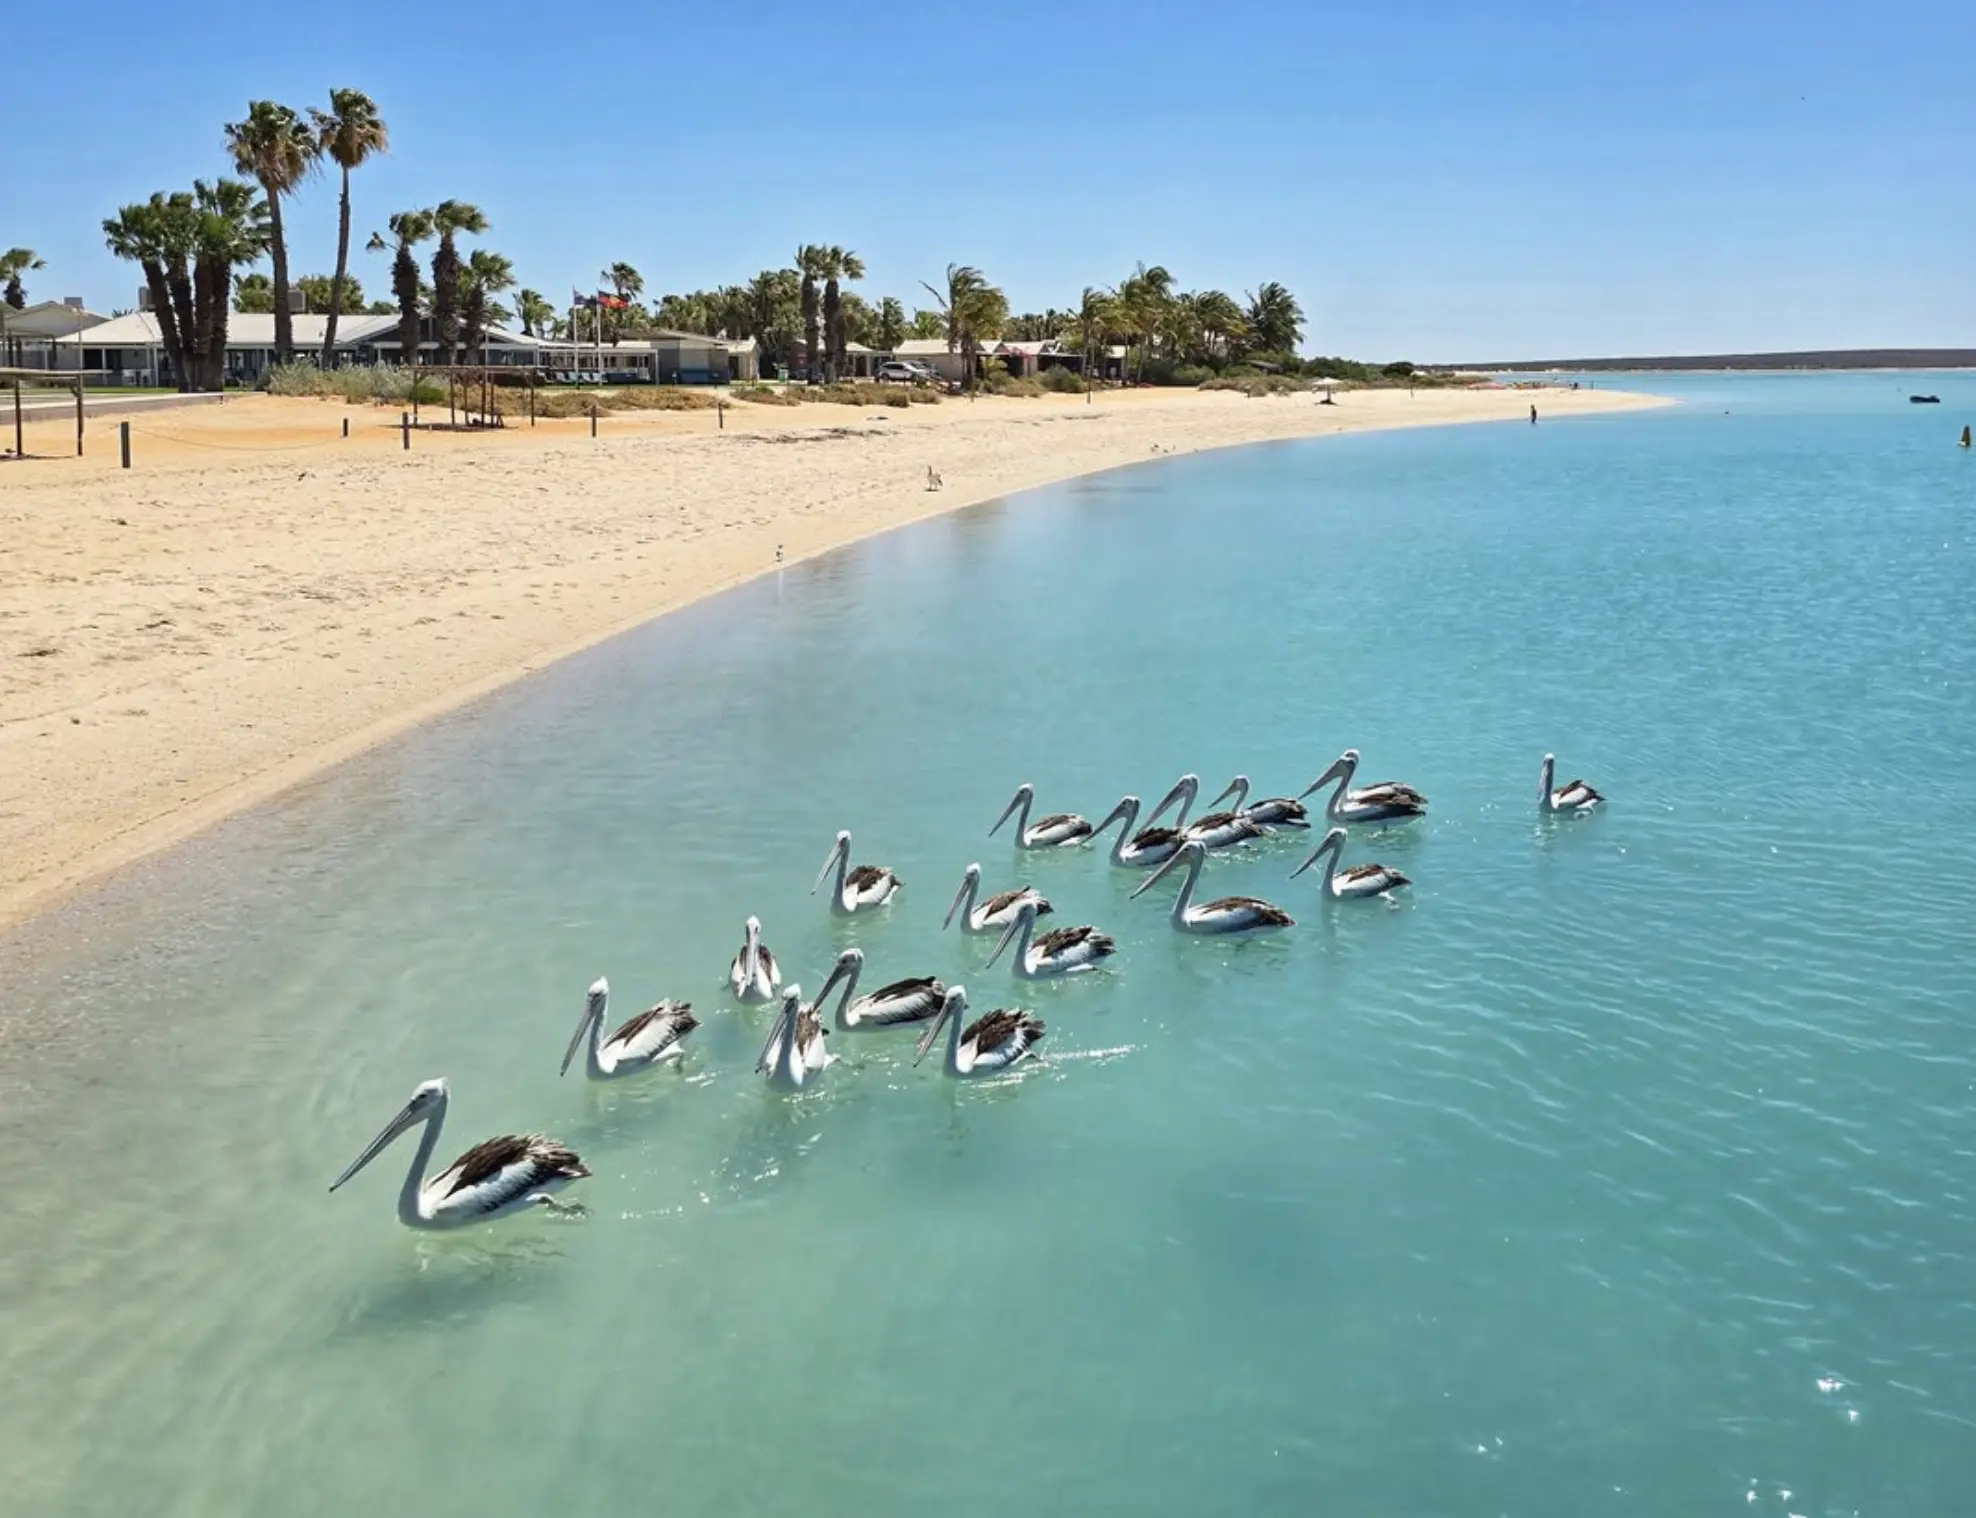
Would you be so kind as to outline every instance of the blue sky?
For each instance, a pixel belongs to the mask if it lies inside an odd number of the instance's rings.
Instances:
[[[523,279],[560,302],[612,259],[629,259],[658,291],[739,280],[814,240],[855,248],[870,266],[866,293],[911,296],[951,260],[979,264],[1021,310],[1073,304],[1082,285],[1115,283],[1140,259],[1166,264],[1184,287],[1242,291],[1274,277],[1296,291],[1308,315],[1307,349],[1371,358],[1466,359],[1894,344],[1976,346],[1976,19],[1966,3],[1565,5],[1024,0],[632,6],[116,4],[9,0],[0,27],[10,71],[0,83],[0,247],[27,244],[48,258],[33,296],[83,295],[99,310],[134,304],[137,271],[104,252],[98,224],[120,204],[224,170],[219,128],[258,96],[305,106],[348,84],[377,97],[393,130],[393,154],[355,178],[357,243],[393,210],[454,196],[480,204]],[[334,261],[335,189],[325,176],[289,210],[294,268],[327,271]],[[373,294],[388,294],[385,259],[358,253],[352,264]]]

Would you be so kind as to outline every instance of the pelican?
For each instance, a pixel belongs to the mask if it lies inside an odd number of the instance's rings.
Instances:
[[[1126,795],[1094,829],[1093,838],[1099,837],[1116,821],[1122,824],[1109,856],[1113,866],[1125,868],[1143,868],[1162,863],[1176,851],[1184,840],[1179,828],[1150,825],[1142,829],[1137,826],[1141,803],[1137,795]],[[1155,818],[1174,798],[1175,792],[1154,811]]]
[[[1174,825],[1183,841],[1198,841],[1207,849],[1215,850],[1265,836],[1266,829],[1233,811],[1211,812],[1195,822],[1187,822],[1188,814],[1198,794],[1199,780],[1197,775],[1190,773],[1183,776],[1154,811],[1149,823],[1156,820],[1171,802],[1177,800],[1181,803]]]
[[[1197,840],[1188,840],[1178,852],[1132,892],[1133,898],[1145,892],[1176,867],[1184,867],[1187,873],[1171,914],[1174,927],[1181,931],[1202,934],[1237,934],[1271,931],[1294,925],[1294,919],[1275,905],[1253,897],[1224,897],[1196,907],[1190,903],[1206,857],[1206,847]]]
[[[638,1073],[681,1056],[685,1037],[700,1025],[689,1004],[665,999],[627,1021],[606,1039],[604,1032],[609,993],[607,978],[599,978],[588,990],[584,1012],[570,1041],[559,1073],[565,1076],[587,1032],[590,1036],[585,1073],[594,1081]]]
[[[761,925],[758,918],[750,915],[744,923],[744,942],[731,963],[729,981],[731,993],[743,1002],[758,1003],[770,1001],[781,983],[779,968],[772,952],[760,940]]]
[[[863,997],[854,999],[864,960],[864,952],[855,946],[844,950],[819,992],[813,1007],[820,1015],[833,989],[842,981],[843,989],[835,1013],[835,1028],[841,1032],[873,1030],[922,1022],[938,1013],[946,987],[936,977],[904,978]]]
[[[1013,966],[1015,973],[1022,978],[1039,979],[1091,971],[1117,951],[1114,939],[1091,926],[1082,926],[1053,929],[1031,944],[1036,912],[1033,906],[1025,903],[1018,908],[1015,921],[1010,924],[988,962],[991,966],[1012,941],[1019,940]]]
[[[1385,782],[1357,789],[1350,788],[1360,757],[1357,749],[1348,749],[1301,794],[1307,796],[1335,780],[1336,787],[1326,807],[1326,818],[1334,824],[1356,823],[1379,824],[1403,823],[1424,815],[1428,806],[1427,798],[1410,786],[1395,782]]]
[[[968,1003],[964,987],[949,987],[932,1022],[918,1043],[914,1062],[917,1066],[933,1045],[943,1025],[950,1028],[944,1065],[946,1075],[959,1079],[977,1078],[1001,1074],[1033,1052],[1046,1033],[1045,1024],[1023,1009],[995,1009],[963,1029],[962,1022]]]
[[[849,831],[840,831],[812,889],[813,895],[835,867],[836,879],[831,900],[832,911],[841,916],[888,905],[904,883],[890,868],[869,865],[849,866],[849,859],[852,837]]]
[[[771,1085],[781,1090],[798,1091],[810,1077],[835,1062],[835,1056],[827,1053],[824,1046],[826,1034],[815,1005],[803,1005],[800,986],[793,984],[783,988],[781,1009],[759,1056],[756,1073],[765,1073]]]
[[[1605,799],[1597,790],[1581,779],[1572,780],[1562,787],[1552,789],[1555,769],[1555,755],[1547,753],[1543,758],[1540,780],[1540,800],[1544,811],[1584,816],[1603,803]]]
[[[1224,791],[1210,804],[1211,809],[1232,798],[1232,810],[1240,816],[1267,829],[1281,827],[1305,829],[1310,826],[1307,810],[1300,800],[1284,797],[1264,798],[1252,804],[1246,804],[1250,786],[1249,776],[1238,774]]]
[[[1016,840],[1018,847],[1026,849],[1058,848],[1084,843],[1095,831],[1086,819],[1076,814],[1052,814],[1033,824],[1028,820],[1035,790],[1031,783],[1023,782],[988,835],[992,837],[1011,816],[1019,813]]]
[[[961,914],[963,933],[981,935],[1002,929],[1014,920],[1016,910],[1025,901],[1033,904],[1038,915],[1049,915],[1053,910],[1049,901],[1033,888],[1024,886],[995,894],[977,903],[981,877],[981,867],[979,862],[968,864],[961,885],[942,925],[943,932],[953,921],[957,912]]]
[[[1321,859],[1325,860],[1320,886],[1331,898],[1367,898],[1383,896],[1390,898],[1392,892],[1412,884],[1408,876],[1386,865],[1366,862],[1339,869],[1339,862],[1348,834],[1344,828],[1332,827],[1313,853],[1291,874],[1293,879]]]
[[[437,1144],[451,1096],[447,1080],[437,1078],[420,1083],[406,1105],[329,1188],[333,1194],[407,1129],[422,1122],[426,1127],[407,1172],[398,1200],[399,1221],[410,1228],[442,1230],[490,1220],[539,1205],[558,1211],[581,1212],[582,1208],[556,1202],[550,1194],[591,1174],[574,1151],[539,1134],[498,1136],[474,1146],[428,1183],[423,1175]]]

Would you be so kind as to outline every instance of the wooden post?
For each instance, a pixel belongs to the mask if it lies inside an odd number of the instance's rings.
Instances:
[[[457,382],[457,375],[449,368],[448,373],[448,393],[449,427],[456,425],[455,393]]]
[[[724,416],[726,405],[724,398],[717,399],[717,412],[718,430],[724,430]]]
[[[14,451],[17,458],[24,457],[24,443],[21,383],[17,378],[13,385],[15,434],[15,444]]]
[[[590,410],[590,434],[593,439],[597,436],[598,413],[599,409],[597,402],[593,400]]]
[[[346,440],[349,435],[349,420],[347,416],[342,419],[341,436]]]
[[[131,435],[129,422],[126,420],[119,423],[120,439],[121,467],[127,470],[131,468]]]
[[[401,425],[402,445],[403,449],[409,451],[410,445],[411,413],[401,412]]]
[[[531,429],[536,425],[536,393],[532,371],[528,381],[528,396],[529,418]]]
[[[75,386],[76,408],[76,452],[78,457],[82,457],[84,450],[84,386],[79,373]],[[78,350],[78,361],[80,364],[80,350]]]

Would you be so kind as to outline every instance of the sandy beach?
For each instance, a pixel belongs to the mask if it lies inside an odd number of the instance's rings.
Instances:
[[[86,455],[0,463],[0,924],[24,918],[86,882],[434,715],[649,617],[795,561],[941,511],[1156,455],[1355,430],[1523,419],[1534,399],[1546,419],[1658,404],[1614,391],[1394,391],[1350,393],[1328,407],[1308,395],[1252,399],[1229,393],[1152,391],[1083,398],[958,400],[909,409],[729,406],[723,429],[714,411],[607,415],[595,441],[582,420],[488,434],[421,434],[402,452],[394,412],[264,397],[131,418],[137,468],[120,470],[114,422],[91,423]],[[30,454],[73,452],[73,419],[29,424]],[[941,471],[944,489],[926,488],[927,467]]]

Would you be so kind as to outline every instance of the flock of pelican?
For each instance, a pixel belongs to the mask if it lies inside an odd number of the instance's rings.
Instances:
[[[1035,789],[1022,784],[988,835],[1015,818],[1014,842],[1023,851],[1089,846],[1119,825],[1108,857],[1114,867],[1153,871],[1130,895],[1136,899],[1176,871],[1183,877],[1170,914],[1174,929],[1192,934],[1255,935],[1295,926],[1289,912],[1259,897],[1231,896],[1196,904],[1193,899],[1208,853],[1314,826],[1305,799],[1330,786],[1320,811],[1328,830],[1290,878],[1320,866],[1319,893],[1329,900],[1387,899],[1412,883],[1401,871],[1377,862],[1341,863],[1350,828],[1403,826],[1427,814],[1427,797],[1400,781],[1354,787],[1359,753],[1349,749],[1298,796],[1248,801],[1250,781],[1239,774],[1196,821],[1187,820],[1200,792],[1197,775],[1182,776],[1140,826],[1141,798],[1128,794],[1096,825],[1071,812],[1031,819]],[[776,1090],[797,1091],[833,1063],[826,1036],[921,1028],[913,1063],[920,1064],[946,1031],[942,1068],[949,1078],[971,1079],[1002,1074],[1035,1053],[1047,1030],[1029,1008],[996,1008],[969,1022],[967,990],[930,976],[900,980],[859,996],[865,953],[855,946],[842,951],[813,1001],[788,983],[752,915],[729,971],[727,989],[739,1004],[780,1003],[755,1068]],[[540,1134],[502,1136],[479,1143],[430,1180],[426,1178],[451,1097],[444,1078],[421,1082],[405,1105],[328,1189],[337,1191],[407,1130],[424,1129],[398,1195],[398,1219],[409,1228],[446,1229],[540,1208],[580,1212],[555,1194],[591,1174],[574,1150]],[[1053,907],[1040,892],[1026,884],[983,897],[981,865],[970,863],[942,924],[972,935],[1000,934],[989,967],[1013,947],[1012,971],[1020,979],[1039,980],[1096,971],[1118,951],[1114,939],[1091,925],[1036,929]],[[565,1076],[581,1049],[588,1079],[613,1080],[677,1062],[699,1021],[686,1001],[663,1000],[608,1033],[609,985],[601,978],[592,985],[560,1066]],[[890,867],[851,864],[852,835],[840,830],[811,891],[830,883],[829,909],[842,917],[878,911],[893,903],[904,883]],[[1605,799],[1583,779],[1554,787],[1555,756],[1544,755],[1540,772],[1539,809],[1556,816],[1589,816]]]

